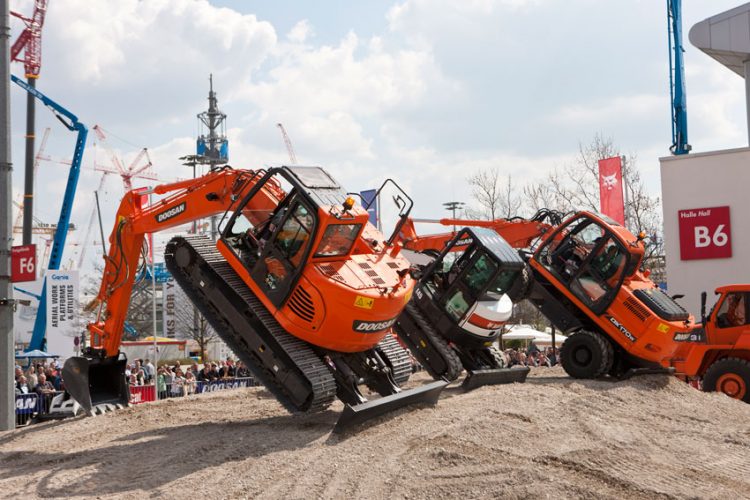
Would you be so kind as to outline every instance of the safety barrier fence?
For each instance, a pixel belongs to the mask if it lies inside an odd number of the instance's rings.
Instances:
[[[202,381],[179,384],[165,384],[161,386],[158,396],[161,399],[180,397],[191,394],[198,394],[245,387],[252,387],[262,385],[251,377],[245,378],[223,379],[206,382]],[[16,413],[16,426],[26,426],[36,418],[43,417],[49,413],[50,404],[54,396],[63,391],[57,391],[44,394],[31,393],[27,394],[19,394],[15,395]],[[152,384],[148,385],[130,386],[130,404],[140,404],[156,400],[156,387]]]
[[[50,404],[55,395],[63,391],[54,391],[49,393],[39,394],[35,392],[26,394],[18,394],[15,396],[16,418],[16,426],[24,426],[29,424],[36,416],[48,414]]]

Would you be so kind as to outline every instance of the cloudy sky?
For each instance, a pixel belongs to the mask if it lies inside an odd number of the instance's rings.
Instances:
[[[468,0],[464,1],[392,0],[349,1],[151,0],[51,0],[43,37],[43,66],[38,88],[73,111],[87,125],[99,124],[110,133],[110,145],[128,162],[142,146],[148,147],[156,170],[164,181],[189,176],[176,157],[193,153],[198,113],[205,109],[209,73],[213,73],[220,107],[228,115],[231,165],[250,169],[283,163],[288,159],[276,122],[285,124],[301,164],[323,165],[351,191],[373,187],[389,176],[397,179],[416,200],[416,217],[443,217],[442,202],[471,199],[465,178],[479,168],[498,168],[521,183],[542,177],[554,167],[572,161],[580,141],[588,142],[596,132],[612,137],[624,152],[636,153],[651,191],[659,193],[658,157],[666,155],[671,142],[668,73],[666,2],[651,0]],[[747,145],[743,80],[687,43],[685,55],[691,144],[696,152]],[[61,164],[42,162],[38,176],[36,215],[46,221],[56,221],[67,172]],[[73,218],[80,227],[68,241],[82,241],[91,208],[91,194],[102,176],[93,169],[94,162],[107,163],[106,151],[94,147],[91,134]],[[14,184],[17,193],[22,192],[25,92],[12,88]],[[41,106],[37,110],[38,135],[51,126],[48,154],[70,157],[75,139]],[[740,4],[737,0],[683,0],[685,34],[694,23]],[[123,186],[111,177],[103,189],[105,229],[108,233]],[[11,0],[11,9],[30,14],[31,0]],[[72,247],[65,256],[74,258],[80,247]],[[12,71],[22,75],[22,66],[14,63]]]

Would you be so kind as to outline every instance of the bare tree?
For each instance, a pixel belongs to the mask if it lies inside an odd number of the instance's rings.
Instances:
[[[472,188],[472,195],[479,207],[476,216],[492,220],[501,217],[509,218],[518,215],[521,207],[522,201],[515,189],[510,174],[506,179],[502,179],[497,168],[492,169],[480,170],[473,174],[468,179],[469,184]]]
[[[636,163],[635,154],[623,155],[611,139],[597,133],[589,144],[579,143],[578,153],[574,162],[554,169],[540,182],[532,183],[524,187],[524,195],[533,209],[548,208],[564,212],[583,210],[600,211],[598,160],[618,156],[622,157],[622,168],[627,200],[625,207],[626,225],[631,231],[637,234],[642,231],[647,235],[646,248],[646,259],[663,254],[661,205],[659,197],[650,195],[647,191]]]
[[[190,338],[198,344],[201,359],[204,363],[206,359],[206,352],[208,345],[217,339],[217,335],[214,329],[209,324],[205,317],[202,315],[198,315],[197,330],[193,328],[190,329]]]

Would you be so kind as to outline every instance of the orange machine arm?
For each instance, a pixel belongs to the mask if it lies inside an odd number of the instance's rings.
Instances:
[[[159,185],[149,190],[136,189],[128,191],[123,198],[116,216],[115,226],[110,237],[110,248],[105,260],[102,282],[96,300],[100,307],[97,321],[88,325],[92,349],[103,351],[109,357],[118,355],[124,324],[130,301],[132,289],[138,270],[138,264],[146,234],[160,231],[227,211],[235,201],[240,200],[266,172],[225,168],[212,171],[199,178]],[[261,222],[253,218],[260,217],[255,210],[273,209],[285,195],[276,183],[268,182],[252,200],[252,210],[244,213],[253,224]],[[150,205],[144,205],[145,195],[169,195]]]
[[[486,227],[494,230],[508,242],[513,248],[527,248],[531,246],[533,241],[549,231],[553,226],[546,222],[533,219],[523,219],[519,218],[486,220],[470,220],[445,218],[441,219],[410,219],[404,225],[399,236],[404,248],[415,251],[422,252],[429,250],[441,251],[447,242],[453,238],[456,233],[452,232],[420,236],[416,232],[414,223],[434,223],[446,226],[463,227]],[[456,250],[461,250],[461,246],[455,246]]]

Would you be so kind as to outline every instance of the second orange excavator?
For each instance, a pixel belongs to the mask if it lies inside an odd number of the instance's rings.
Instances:
[[[166,245],[165,260],[169,271],[224,341],[290,412],[312,412],[324,410],[338,397],[346,407],[336,426],[337,430],[411,403],[435,403],[446,383],[442,380],[409,390],[399,388],[411,375],[410,357],[391,334],[391,327],[411,297],[414,284],[407,261],[401,254],[395,235],[408,216],[412,203],[403,191],[398,198],[400,220],[393,235],[387,239],[368,222],[368,214],[324,169],[317,167],[281,167],[264,170],[237,170],[226,167],[212,170],[203,177],[155,187],[151,191],[129,190],[119,208],[99,295],[99,318],[89,325],[90,343],[82,357],[68,359],[62,371],[67,391],[88,412],[107,404],[128,404],[128,391],[124,378],[125,360],[119,349],[133,283],[137,275],[146,235],[208,216],[223,214],[220,238],[215,242],[206,237],[175,237]],[[358,387],[363,384],[383,397],[369,402]],[[144,204],[144,194],[167,195],[153,204]]]

